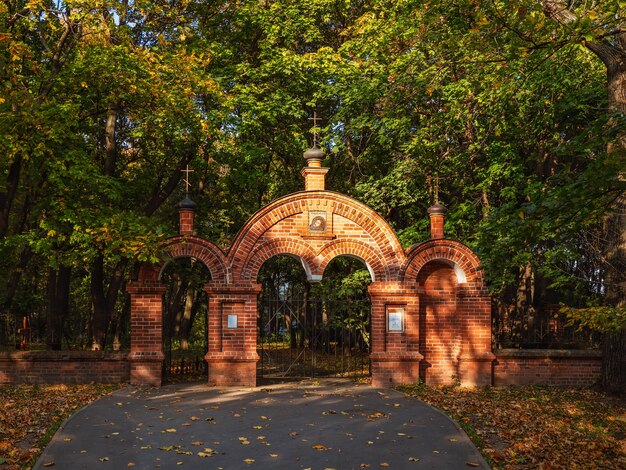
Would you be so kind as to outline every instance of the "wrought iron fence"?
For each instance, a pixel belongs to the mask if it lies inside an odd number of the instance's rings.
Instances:
[[[45,318],[35,313],[34,314],[11,312],[4,312],[0,314],[0,350],[5,351],[36,349],[40,349],[45,348]]]
[[[163,380],[168,383],[187,382],[203,380],[207,377],[208,371],[207,364],[204,358],[205,352],[200,350],[165,350],[165,355],[163,371]]]
[[[351,377],[356,378],[368,376],[370,372],[369,354],[370,350],[370,299],[345,300],[329,299],[264,299],[259,302],[258,335],[257,346],[260,359],[258,365],[258,376],[265,378],[294,377]]]
[[[493,313],[493,348],[548,349],[594,349],[599,348],[601,339],[600,334],[589,330],[581,330],[574,326],[569,326],[566,318],[558,312],[559,306],[547,306],[539,312],[524,313],[513,310],[506,310]]]

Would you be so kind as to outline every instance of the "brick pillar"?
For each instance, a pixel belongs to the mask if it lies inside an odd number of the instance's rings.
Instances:
[[[415,283],[405,282],[377,282],[371,283],[368,289],[372,303],[371,323],[372,353],[371,351],[372,386],[387,387],[402,384],[415,382],[419,380],[419,362],[423,357],[419,351],[419,300],[416,289]],[[400,323],[390,324],[390,315],[394,321],[400,319]]]
[[[431,239],[440,239],[444,238],[444,215],[447,209],[442,205],[436,203],[427,210],[429,214],[430,218],[430,233]]]
[[[457,322],[460,329],[465,332],[461,346],[461,353],[459,357],[459,379],[463,385],[472,386],[483,386],[492,385],[492,370],[495,357],[491,349],[492,330],[491,325],[491,299],[485,288],[479,289],[474,289],[470,287],[459,287],[457,294]]]
[[[197,207],[196,203],[190,200],[187,196],[178,204],[179,216],[179,231],[180,235],[194,235],[194,219],[195,211]]]
[[[130,364],[130,384],[144,384],[156,386],[160,386],[162,381],[162,372],[164,356],[162,349],[162,302],[165,289],[158,281],[130,282],[126,289],[131,297],[131,337],[130,352],[128,357]]]
[[[325,177],[329,169],[322,167],[322,161],[325,155],[323,151],[316,146],[315,146],[304,153],[304,157],[307,161],[307,167],[303,168],[301,172],[305,179],[305,191],[325,191]]]
[[[208,364],[208,384],[214,386],[241,386],[252,387],[256,386],[256,364],[259,358],[256,348],[257,334],[257,301],[261,286],[257,284],[246,286],[232,286],[214,285],[210,283],[204,286],[209,298],[208,351],[205,357]]]

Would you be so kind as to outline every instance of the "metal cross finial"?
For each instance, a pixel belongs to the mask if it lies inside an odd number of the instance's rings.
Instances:
[[[435,175],[435,190],[434,192],[435,204],[439,204],[439,175],[437,175],[439,174]]]
[[[313,141],[314,147],[317,147],[319,143],[319,134],[317,124],[320,119],[320,118],[317,117],[317,113],[315,112],[314,111],[313,117],[308,119],[313,121],[314,126],[313,127]]]
[[[195,171],[189,169],[189,165],[186,165],[186,167],[183,171],[182,169],[181,172],[185,173],[185,177],[184,182],[185,182],[186,190],[187,195],[188,195],[190,186],[189,175],[189,173]]]

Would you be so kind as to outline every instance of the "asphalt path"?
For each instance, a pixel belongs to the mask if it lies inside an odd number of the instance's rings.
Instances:
[[[393,390],[376,388],[344,381],[331,380],[295,383],[245,389],[233,388],[214,388],[201,384],[183,384],[154,388],[126,387],[102,398],[80,410],[63,424],[44,451],[34,468],[85,469],[286,469],[336,470],[371,468],[413,469],[436,468],[446,469],[489,468],[471,441],[453,420],[431,406]]]

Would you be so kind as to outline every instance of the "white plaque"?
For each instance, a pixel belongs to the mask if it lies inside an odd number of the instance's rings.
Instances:
[[[400,332],[404,331],[404,308],[399,306],[391,306],[387,308],[387,331],[392,332]]]
[[[235,314],[230,314],[228,315],[227,316],[227,326],[229,329],[232,328],[237,328],[238,324],[238,316]]]

